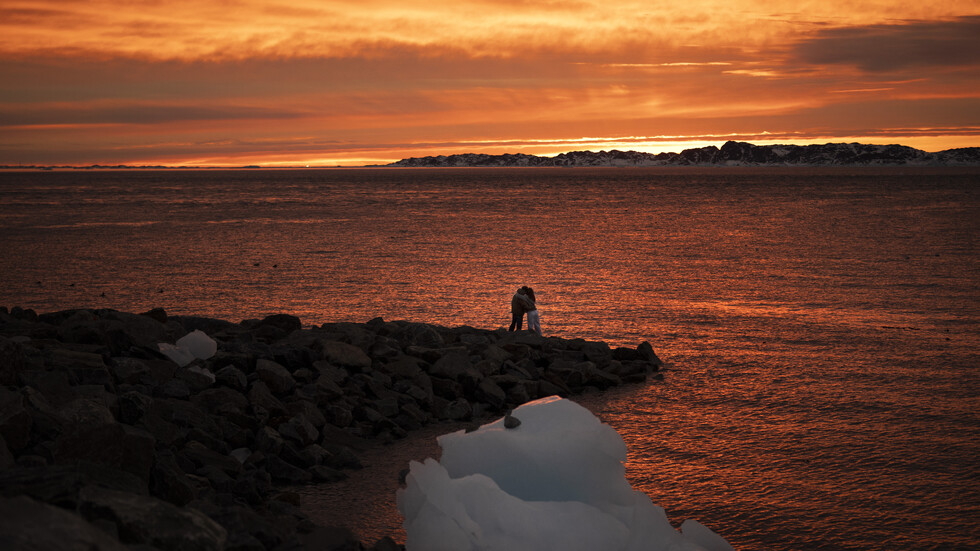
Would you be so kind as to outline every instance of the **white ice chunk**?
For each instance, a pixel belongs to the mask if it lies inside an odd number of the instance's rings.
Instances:
[[[159,351],[176,363],[178,366],[183,367],[194,361],[195,357],[190,351],[175,345],[167,343],[158,343]]]
[[[699,524],[692,525],[692,538],[672,528],[662,508],[654,505],[646,494],[633,490],[625,478],[626,445],[616,431],[573,402],[550,396],[524,405],[512,412],[522,423],[515,429],[505,429],[502,419],[469,433],[461,431],[440,437],[438,441],[443,450],[441,461],[411,462],[406,487],[397,493],[398,507],[404,518],[407,550],[500,551],[510,550],[613,551],[723,551],[727,542]]]
[[[216,353],[217,347],[217,343],[201,330],[195,330],[177,340],[176,345],[189,351],[195,358],[202,359],[207,359],[212,357]]]
[[[681,525],[680,530],[687,538],[695,542],[703,547],[708,551],[734,551],[733,547],[719,535],[706,527],[696,520],[692,519],[687,519]]]
[[[207,359],[213,356],[217,350],[217,343],[201,330],[195,330],[177,340],[175,345],[167,343],[157,343],[161,352],[181,367],[186,366],[196,359]],[[206,374],[210,375],[213,383],[214,377],[209,372]]]

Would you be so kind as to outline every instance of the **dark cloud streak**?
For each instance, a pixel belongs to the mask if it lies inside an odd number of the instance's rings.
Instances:
[[[824,29],[817,32],[815,37],[802,41],[795,46],[796,56],[804,62],[821,65],[828,64],[853,65],[867,72],[882,72],[916,68],[966,68],[980,66],[980,16],[967,16],[948,21],[930,22],[917,21],[896,25],[877,25]]]
[[[62,107],[40,106],[31,108],[0,106],[0,127],[27,126],[108,124],[161,124],[179,122],[273,119],[292,119],[309,116],[302,112],[254,107],[222,107],[136,104],[126,105],[88,106],[83,104]]]

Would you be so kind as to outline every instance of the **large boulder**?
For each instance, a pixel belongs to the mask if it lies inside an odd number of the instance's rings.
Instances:
[[[26,354],[21,343],[11,339],[0,337],[0,385],[6,385],[11,386],[16,384],[18,380],[18,374],[25,369],[27,362]]]
[[[105,363],[102,355],[94,353],[60,348],[48,350],[45,356],[45,362],[48,369],[65,370],[70,374],[73,383],[83,385],[88,384],[112,386],[113,379]]]
[[[417,346],[433,348],[439,348],[446,344],[442,336],[432,326],[421,323],[407,323],[403,326],[398,338],[404,347],[411,346]]]
[[[129,548],[78,515],[57,507],[36,501],[26,496],[19,496],[11,498],[0,498],[0,549],[15,551],[127,551]]]
[[[439,358],[428,370],[429,375],[454,380],[471,367],[469,355],[464,351],[452,351]]]
[[[644,341],[637,347],[637,351],[643,359],[659,367],[663,365],[663,363],[657,355],[648,341]]]
[[[6,441],[11,450],[16,452],[26,447],[30,442],[33,425],[33,419],[25,404],[24,396],[18,392],[8,390],[0,386],[0,434]]]
[[[148,480],[154,459],[155,439],[149,432],[132,426],[119,423],[110,423],[88,428],[79,428],[64,435],[54,445],[53,456],[55,463],[66,464],[84,460],[101,464],[137,475],[143,481]]]
[[[141,544],[153,546],[162,551],[223,551],[227,538],[226,530],[204,514],[192,508],[180,508],[156,498],[90,486],[82,489],[79,496],[79,512],[90,521],[106,521],[114,523],[118,530],[120,541],[129,544]]]
[[[276,327],[288,335],[294,331],[302,330],[302,324],[300,319],[295,316],[287,314],[274,314],[268,316],[255,324],[255,327],[268,326]]]
[[[283,366],[273,361],[259,358],[256,363],[256,372],[258,376],[268,387],[271,392],[281,395],[290,392],[296,386],[296,382],[291,373]]]
[[[42,318],[58,327],[59,336],[63,342],[83,344],[96,344],[106,346],[115,356],[128,351],[133,347],[150,348],[155,349],[157,343],[166,341],[168,337],[167,327],[151,317],[111,310],[77,310],[58,313]]]
[[[216,382],[220,384],[231,388],[238,391],[246,391],[248,383],[247,377],[243,371],[232,365],[228,365],[218,370],[215,374]]]
[[[321,355],[322,359],[336,366],[347,367],[362,369],[370,367],[372,362],[369,356],[361,349],[356,346],[338,341],[322,340],[315,343]]]

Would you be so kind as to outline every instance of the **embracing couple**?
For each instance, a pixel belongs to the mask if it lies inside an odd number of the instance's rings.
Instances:
[[[517,290],[512,299],[512,320],[509,331],[522,330],[524,314],[527,313],[528,328],[540,335],[542,334],[540,324],[540,320],[533,289],[527,286],[523,286]]]

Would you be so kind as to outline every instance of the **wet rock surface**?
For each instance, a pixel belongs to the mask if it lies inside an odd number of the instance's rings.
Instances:
[[[503,415],[525,402],[554,394],[564,396],[657,377],[661,363],[650,344],[612,349],[605,343],[468,327],[453,328],[376,318],[366,323],[332,323],[304,328],[298,318],[285,314],[237,323],[196,316],[169,316],[159,307],[143,314],[81,309],[41,314],[29,310],[0,308],[0,511],[0,547],[7,549],[283,550],[396,549],[400,546],[387,538],[367,548],[342,527],[319,527],[300,511],[299,498],[285,486],[342,480],[348,470],[361,468],[357,452],[369,441],[391,441],[434,421],[468,421]],[[170,343],[197,329],[217,341],[217,353],[182,368],[160,353],[157,343]]]

